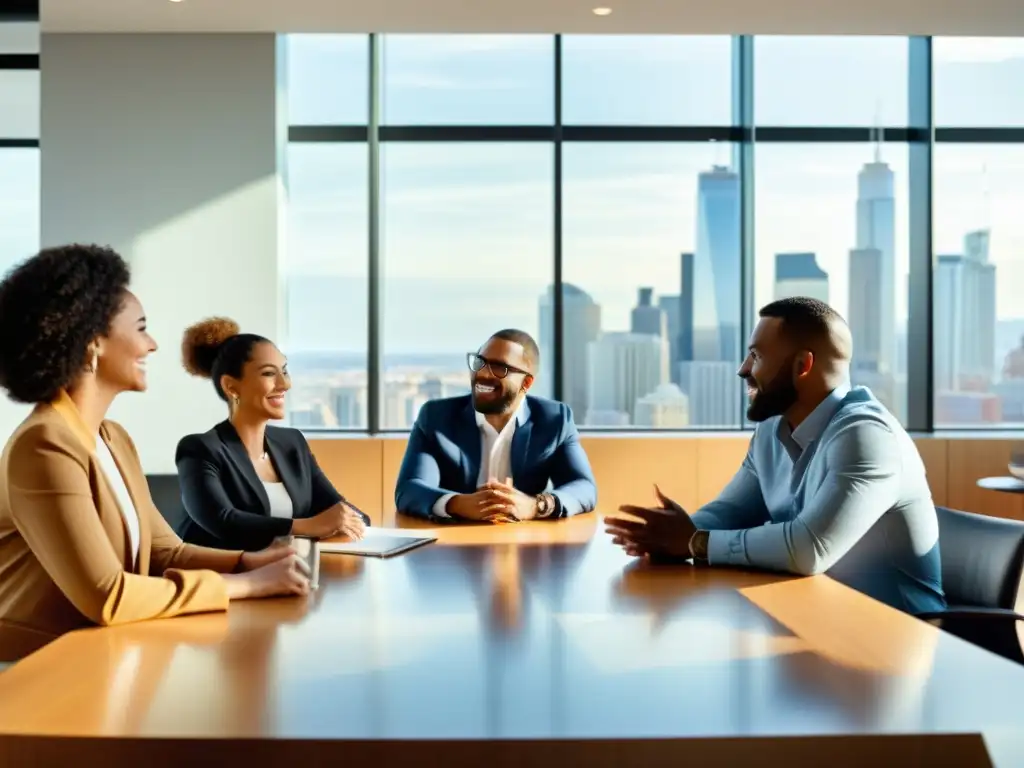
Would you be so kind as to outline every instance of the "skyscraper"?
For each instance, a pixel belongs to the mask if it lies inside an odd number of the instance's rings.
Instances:
[[[613,332],[603,334],[590,344],[589,365],[588,403],[586,424],[595,425],[591,415],[596,413],[607,414],[611,413],[628,414],[629,423],[635,423],[636,409],[639,400],[657,389],[660,385],[668,382],[668,347],[666,338],[643,334]]]
[[[827,273],[816,263],[816,255],[811,252],[776,254],[774,300],[801,296],[814,298],[829,304],[829,279]]]
[[[980,229],[965,236],[963,255],[943,255],[939,257],[935,278],[934,341],[935,347],[935,387],[937,391],[965,391],[986,392],[990,390],[995,375],[996,267],[988,261],[989,231]]]
[[[653,288],[641,286],[638,290],[637,306],[631,310],[631,332],[637,334],[644,334],[667,338],[667,320],[661,308],[653,305]]]
[[[658,301],[658,306],[665,315],[669,354],[669,373],[672,383],[678,384],[678,377],[680,321],[680,311],[681,295],[661,295]]]
[[[856,206],[856,244],[850,255],[850,300],[848,318],[854,341],[854,381],[860,371],[892,378],[895,370],[896,341],[895,300],[896,267],[895,262],[895,218],[894,175],[888,164],[881,160],[880,144],[876,144],[874,161],[865,164],[858,175],[858,196]],[[877,377],[868,376],[877,385]]]
[[[734,427],[739,420],[740,388],[741,381],[737,375],[739,362],[713,361],[684,361],[680,364],[681,389],[689,396],[689,420],[691,425],[705,427]]]
[[[741,243],[740,238],[740,182],[738,174],[723,166],[714,166],[712,170],[700,173],[698,177],[697,221],[697,239],[694,270],[694,359],[735,362],[739,353]]]
[[[571,283],[562,283],[563,351],[562,365],[563,383],[563,401],[573,410],[575,418],[581,422],[588,406],[588,383],[589,377],[588,352],[589,344],[599,337],[601,328],[601,307],[584,291]],[[539,382],[542,386],[537,392],[549,396],[553,394],[554,316],[553,286],[549,286],[539,301],[542,369]]]
[[[694,284],[694,253],[680,253],[681,282],[680,286],[678,332],[677,336],[678,354],[677,362],[691,360],[694,356],[694,297],[695,293]]]
[[[637,403],[635,425],[643,427],[666,429],[687,427],[689,423],[688,412],[688,398],[676,384],[666,383],[660,385],[652,392],[640,398]]]

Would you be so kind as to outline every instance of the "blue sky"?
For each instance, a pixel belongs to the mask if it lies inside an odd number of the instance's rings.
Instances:
[[[459,350],[474,346],[489,329],[510,324],[538,330],[537,300],[552,276],[552,146],[545,144],[392,144],[384,145],[382,167],[385,298],[384,344],[387,351]],[[660,294],[678,290],[678,253],[695,247],[697,174],[714,163],[730,163],[731,146],[707,144],[569,144],[564,147],[564,278],[585,288],[601,304],[605,329],[625,329],[638,286],[651,285]],[[290,235],[285,273],[292,282],[291,347],[363,349],[366,337],[367,159],[362,145],[294,145],[289,151]],[[545,36],[388,36],[384,45],[384,122],[395,124],[549,124],[553,119],[553,38]],[[731,112],[731,40],[727,37],[570,36],[563,39],[563,120],[583,124],[729,124]],[[761,125],[898,125],[906,123],[907,40],[903,38],[759,37],[755,44],[755,117]],[[846,311],[846,255],[853,243],[857,172],[873,151],[867,145],[759,145],[755,156],[757,302],[770,299],[775,252],[812,249],[831,278],[832,303]],[[935,151],[935,242],[938,253],[956,252],[968,229],[992,226],[992,259],[999,267],[998,315],[1021,316],[1018,288],[1024,277],[1024,145],[939,145]],[[936,39],[935,113],[938,125],[1024,126],[1024,40]],[[293,124],[365,123],[367,113],[367,42],[364,36],[303,36],[292,39],[289,52],[289,107]],[[36,249],[38,228],[38,151],[0,149],[0,259],[8,265]],[[888,144],[882,154],[896,174],[899,318],[905,314],[907,255],[907,148]],[[38,101],[0,83],[0,106],[37,110]]]
[[[472,348],[486,328],[513,325],[538,330],[537,300],[552,276],[552,147],[545,144],[399,144],[384,144],[382,166],[385,299],[384,344],[388,351]],[[659,294],[677,291],[679,252],[695,248],[697,174],[715,163],[730,163],[731,146],[718,144],[588,144],[564,145],[563,186],[564,279],[584,287],[602,306],[604,329],[625,329],[638,286],[652,285]],[[553,40],[546,36],[388,36],[384,43],[383,122],[393,124],[550,124],[553,119]],[[584,36],[563,38],[563,120],[568,124],[729,124],[731,117],[731,40],[727,37]],[[344,294],[344,309],[332,308],[336,322],[317,328],[318,301],[304,301],[292,313],[292,342],[298,346],[334,345],[344,336],[355,349],[365,340],[366,158],[362,147],[294,146],[288,158],[292,200],[290,272],[335,278],[315,289],[296,279],[293,296],[320,291]],[[907,123],[908,44],[906,38],[759,37],[755,44],[755,118],[760,125],[902,125]],[[755,154],[756,297],[759,304],[771,299],[775,252],[813,250],[830,277],[832,303],[842,312],[847,306],[846,256],[854,240],[857,171],[874,153],[870,145],[760,145]],[[939,253],[956,252],[967,230],[992,226],[992,257],[1000,269],[999,317],[1019,316],[1015,286],[1024,283],[1024,168],[1024,146],[940,146],[935,150],[935,244]],[[938,125],[1024,125],[1024,40],[939,39],[935,44],[935,109]],[[305,36],[292,39],[289,64],[291,121],[298,124],[366,121],[366,39]],[[905,317],[908,244],[907,147],[886,144],[881,153],[896,175],[898,317]]]

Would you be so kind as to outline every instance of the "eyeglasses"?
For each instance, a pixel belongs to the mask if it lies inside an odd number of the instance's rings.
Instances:
[[[488,360],[476,353],[467,353],[467,363],[470,370],[474,372],[478,372],[487,366],[491,372],[496,378],[503,379],[511,372],[527,375],[533,375],[529,372],[509,365],[501,362]]]

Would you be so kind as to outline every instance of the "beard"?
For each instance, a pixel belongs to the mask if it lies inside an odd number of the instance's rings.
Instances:
[[[479,395],[476,390],[476,380],[473,384],[472,399],[474,409],[481,414],[494,415],[505,413],[511,406],[519,393],[515,390],[504,387],[500,382],[496,384],[496,391],[490,395]]]
[[[762,387],[750,376],[745,379],[748,384],[757,388],[757,392],[749,404],[746,414],[747,419],[753,422],[761,422],[773,417],[782,415],[792,407],[797,401],[799,396],[795,385],[792,379],[792,365],[793,359],[790,359],[771,380],[766,386]]]

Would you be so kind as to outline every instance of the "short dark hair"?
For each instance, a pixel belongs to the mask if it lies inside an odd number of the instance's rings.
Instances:
[[[759,315],[763,318],[776,318],[781,320],[781,331],[798,344],[807,344],[817,341],[828,340],[832,332],[832,326],[837,323],[845,324],[845,320],[828,303],[809,297],[791,297],[774,301],[761,308]]]
[[[97,338],[108,333],[113,319],[121,309],[130,280],[130,270],[123,258],[112,249],[96,245],[70,244],[42,250],[10,271],[0,285],[0,384],[14,401],[32,404],[50,402],[78,379],[86,365],[90,344]]]
[[[540,363],[540,353],[538,344],[531,335],[522,330],[509,328],[500,330],[491,335],[490,339],[499,339],[518,344],[523,347],[527,361],[535,373]]]
[[[186,371],[195,376],[212,379],[215,390],[219,397],[227,403],[228,397],[222,387],[221,378],[226,375],[236,379],[241,379],[244,367],[252,358],[253,349],[260,343],[272,343],[269,339],[255,334],[241,333],[239,325],[229,318],[213,317],[196,323],[185,330],[182,342],[182,359]]]

